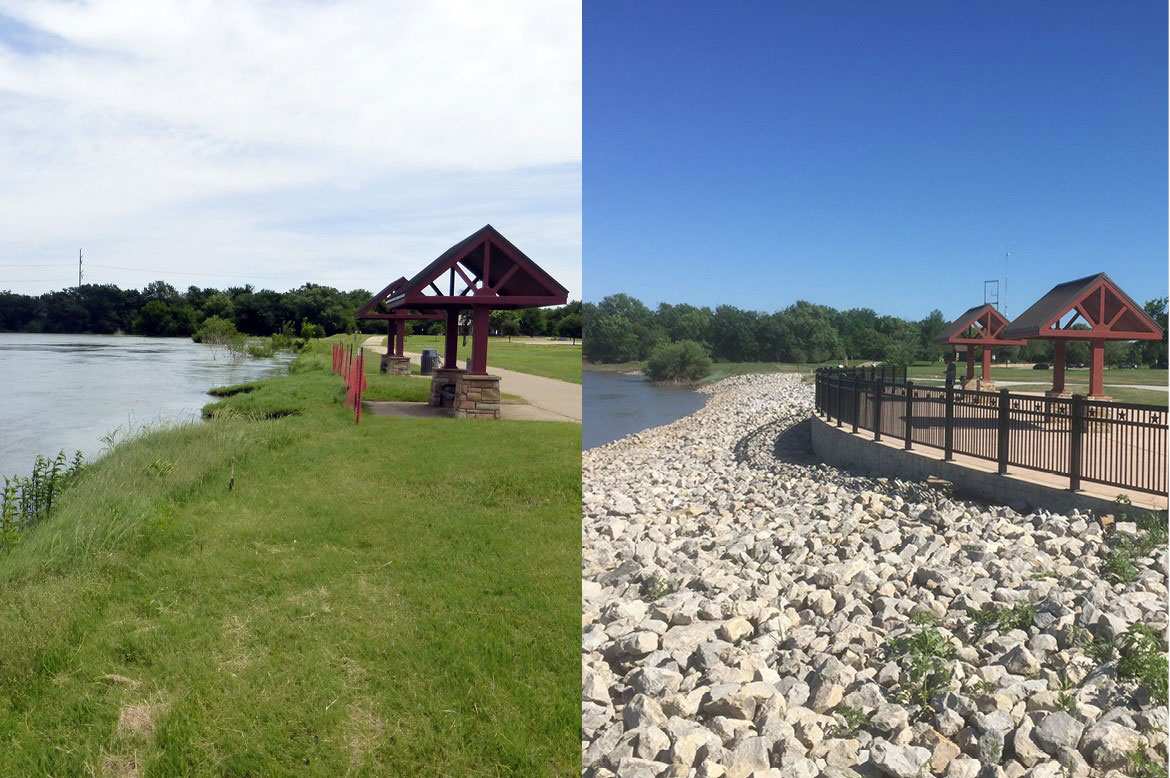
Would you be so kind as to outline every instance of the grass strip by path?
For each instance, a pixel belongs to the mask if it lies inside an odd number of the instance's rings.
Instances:
[[[543,376],[573,383],[581,384],[582,350],[580,345],[531,344],[519,342],[509,342],[506,338],[493,337],[489,339],[488,354],[488,364],[503,369]],[[444,353],[444,336],[413,336],[406,337],[405,350],[419,353],[425,348],[437,349],[440,354]],[[458,354],[461,366],[464,359],[471,356],[471,341],[470,336],[465,347],[461,337]]]
[[[575,775],[579,769],[579,620],[580,426],[556,423],[366,417],[359,426],[341,403],[340,379],[309,357],[294,362],[296,372],[224,399],[225,403],[253,402],[211,421],[160,430],[118,445],[63,494],[53,517],[29,531],[0,561],[0,775]],[[298,413],[261,422],[259,412],[296,405]],[[235,489],[226,490],[234,460]]]

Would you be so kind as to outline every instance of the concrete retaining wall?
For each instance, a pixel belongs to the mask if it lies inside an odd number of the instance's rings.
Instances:
[[[1073,508],[1103,514],[1116,512],[1118,506],[1111,500],[1083,492],[1074,492],[1025,480],[1016,476],[985,472],[903,449],[901,440],[896,441],[896,446],[851,433],[845,428],[839,428],[814,415],[811,419],[812,447],[818,457],[828,464],[875,475],[921,481],[933,476],[950,481],[958,493],[992,503],[1022,508],[1039,508],[1058,513],[1069,513]]]

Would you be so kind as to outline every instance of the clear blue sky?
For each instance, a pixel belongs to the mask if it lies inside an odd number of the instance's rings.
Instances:
[[[880,313],[920,319],[937,306],[950,318],[983,300],[983,280],[1004,277],[1004,247],[1011,252],[1007,292],[1008,315],[1014,317],[1058,282],[1105,270],[1140,302],[1167,294],[1167,7],[1165,2],[1094,3],[940,2],[621,2],[605,0],[584,3],[583,212],[585,299],[625,291],[652,305],[665,301],[775,311],[801,298],[843,309],[869,306]]]

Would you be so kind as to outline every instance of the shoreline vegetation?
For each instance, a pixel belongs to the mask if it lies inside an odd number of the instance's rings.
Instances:
[[[817,367],[876,362],[911,366],[910,378],[943,378],[943,347],[931,341],[948,323],[938,309],[919,322],[881,315],[869,309],[840,310],[803,301],[771,314],[722,305],[712,308],[662,303],[654,311],[627,294],[616,294],[583,306],[585,369],[625,373],[642,372],[656,382],[701,386],[735,375],[783,372],[811,372]],[[1167,370],[1145,368],[1167,360],[1167,297],[1148,300],[1143,308],[1164,330],[1163,340],[1150,342],[1107,342],[1105,384],[1167,384]],[[1044,374],[1030,371],[1032,364],[1052,361],[1052,341],[1035,340],[1022,347],[996,348],[995,361],[1007,365],[1026,363],[1026,369],[993,367],[995,379],[1027,381],[1029,392]],[[1166,393],[1139,389],[1117,388],[1115,400],[1166,406]],[[1088,362],[1088,343],[1071,340],[1066,349],[1069,364]],[[1087,384],[1087,370],[1074,369],[1068,371],[1068,385],[1073,391]],[[1141,369],[1108,369],[1127,362],[1143,365]],[[704,356],[711,365],[704,370]]]
[[[333,339],[312,340],[289,365],[288,374],[213,391],[203,421],[156,428],[115,443],[54,495],[51,516],[22,531],[0,556],[0,774],[469,774],[492,772],[569,775],[579,772],[578,553],[580,498],[580,426],[556,423],[367,417],[356,426],[328,357]],[[379,375],[372,359],[369,383],[393,397],[419,398],[427,380]]]

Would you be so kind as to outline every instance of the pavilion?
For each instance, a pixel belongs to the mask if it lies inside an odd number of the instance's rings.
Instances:
[[[1027,345],[1025,340],[1015,340],[1004,338],[1003,333],[1010,323],[990,302],[968,310],[947,326],[932,342],[955,346],[957,350],[965,351],[967,369],[963,389],[978,389],[984,391],[994,391],[995,386],[991,378],[991,351],[994,347]],[[982,347],[982,377],[977,381],[975,377],[975,364],[974,359],[976,347]]]
[[[443,311],[446,315],[444,366],[433,373],[430,405],[451,405],[455,416],[499,418],[499,377],[487,375],[487,358],[489,319],[492,310],[564,305],[569,291],[489,224],[453,246],[413,277],[389,291],[381,301],[388,312],[404,309]],[[458,314],[470,309],[472,318],[472,354],[468,371],[457,367]]]
[[[410,358],[405,355],[405,323],[409,320],[440,320],[446,317],[439,311],[422,311],[412,312],[406,309],[401,309],[385,312],[381,304],[392,294],[406,284],[407,278],[400,277],[382,290],[356,312],[355,318],[369,320],[387,320],[387,351],[382,357],[380,372],[398,375],[410,375]]]
[[[1103,389],[1104,341],[1160,340],[1162,336],[1162,329],[1123,291],[1104,272],[1059,284],[1009,324],[1002,336],[1015,339],[1046,339],[1054,341],[1053,386],[1047,395],[1066,397],[1071,395],[1065,388],[1065,351],[1068,340],[1086,340],[1090,345],[1089,399],[1106,399]],[[1088,325],[1086,329],[1071,329],[1078,322]]]

